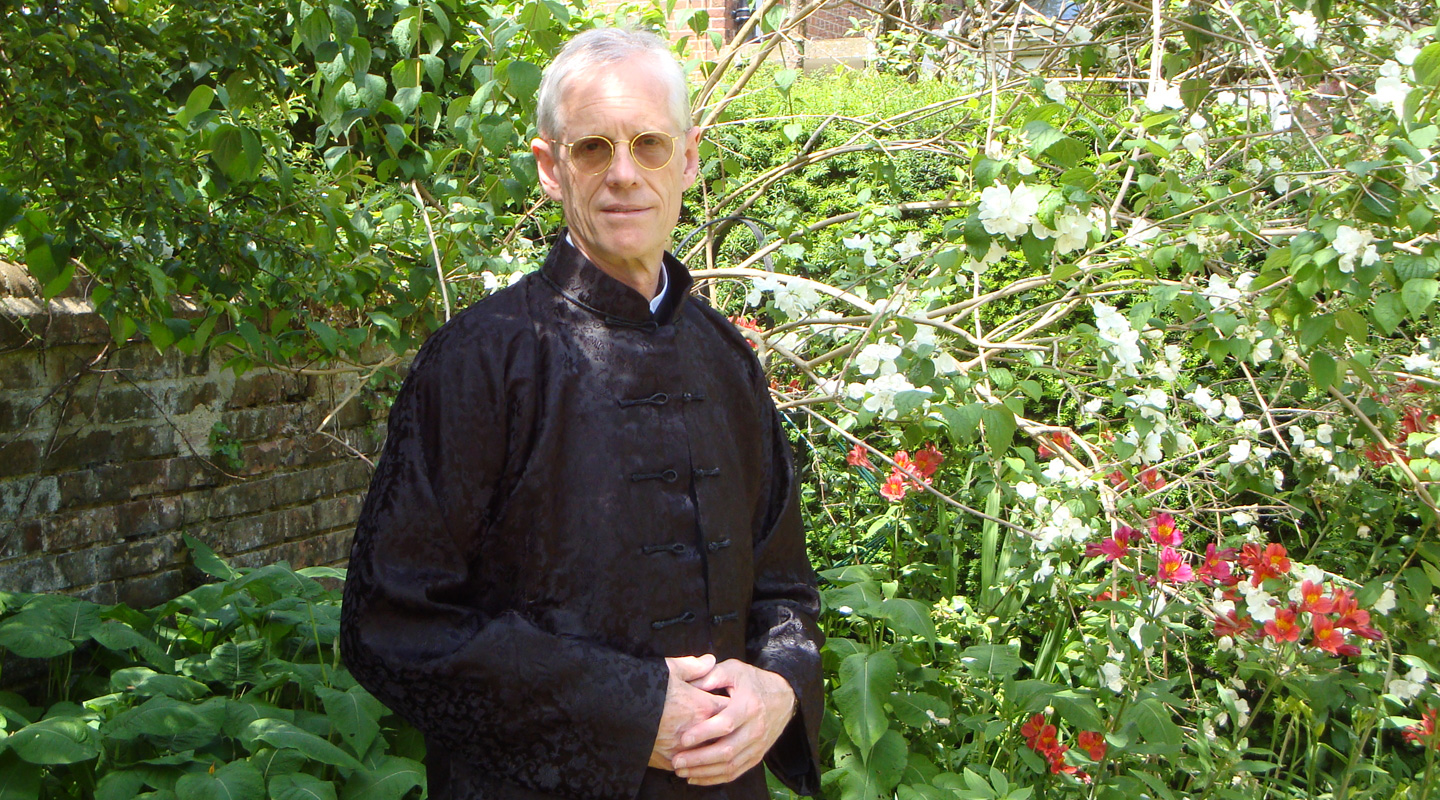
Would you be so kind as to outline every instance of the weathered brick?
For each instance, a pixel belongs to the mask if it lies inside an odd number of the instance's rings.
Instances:
[[[130,385],[120,385],[102,392],[96,402],[92,421],[99,424],[123,423],[135,420],[149,420],[164,416],[166,399],[162,391],[154,391]]]
[[[173,405],[174,413],[179,414],[186,414],[202,406],[208,406],[214,402],[218,396],[218,388],[213,381],[188,383],[177,389]]]
[[[0,393],[0,433],[20,433],[27,430],[34,431],[45,430],[54,424],[55,414],[55,405],[43,396],[30,393]]]
[[[124,581],[118,584],[117,600],[134,608],[147,608],[162,604],[169,599],[181,594],[190,587],[182,570],[177,569],[160,572],[146,577],[142,580],[134,580]]]
[[[312,506],[316,531],[327,531],[337,528],[352,529],[363,504],[362,495],[355,494],[321,499]]]
[[[111,546],[88,551],[94,553],[96,558],[91,582],[113,579],[120,579],[155,572],[164,568],[177,568],[183,565],[184,561],[178,533],[123,542]]]
[[[4,519],[0,521],[0,562],[41,552],[43,550],[42,523],[37,519],[24,520]]]
[[[170,487],[168,476],[168,458],[102,465],[89,469],[62,473],[58,476],[59,486],[59,505],[63,508],[119,502],[167,491]]]
[[[174,491],[218,485],[225,477],[211,461],[195,456],[181,456],[165,461],[167,470],[166,485],[169,490]]]
[[[269,513],[242,518],[223,525],[216,530],[217,540],[226,542],[226,551],[239,555],[281,542],[291,540],[308,534],[313,528],[313,519],[309,507],[298,507]]]
[[[32,557],[11,562],[0,565],[0,590],[14,592],[45,592],[56,591],[64,588],[65,584],[55,560],[47,555],[37,555]]]
[[[185,374],[185,355],[172,348],[161,354],[147,343],[118,348],[111,353],[106,364],[106,368],[125,371],[132,380],[157,380],[178,378]]]
[[[46,385],[44,378],[45,372],[43,358],[39,351],[28,347],[6,352],[0,352],[0,389],[11,391],[41,389]]]
[[[313,394],[315,384],[313,376],[307,376],[273,372],[253,371],[237,379],[227,404],[230,409],[251,407],[288,401],[300,401]]]
[[[303,429],[306,409],[303,405],[274,405],[229,411],[224,413],[221,418],[233,437],[243,442],[272,439],[280,436],[292,434]]]
[[[112,539],[117,536],[117,517],[115,506],[100,507],[46,517],[42,521],[42,538],[46,552],[57,552]]]
[[[127,537],[154,533],[159,531],[172,530],[180,526],[183,521],[183,501],[178,497],[156,497],[116,506],[115,511],[118,529]]]
[[[107,582],[85,587],[74,594],[84,600],[104,605],[109,605],[120,602],[118,592],[120,584],[113,582]]]
[[[39,471],[41,460],[41,445],[35,441],[27,439],[14,439],[7,442],[0,442],[0,478],[31,474]]]
[[[302,503],[313,503],[329,494],[328,487],[329,481],[327,469],[315,469],[275,476],[271,482],[274,488],[274,506],[278,507]]]
[[[287,438],[256,443],[244,446],[241,452],[242,465],[237,474],[249,477],[272,473],[283,467],[289,462],[291,454],[296,448],[296,442]]]
[[[95,371],[103,367],[95,360],[101,353],[102,348],[98,346],[82,345],[51,347],[41,351],[43,368],[42,379],[52,386],[61,384],[77,375],[88,373],[98,375],[104,374]]]
[[[103,464],[115,464],[177,454],[174,428],[159,425],[104,430],[83,431],[62,438],[44,460],[46,469],[52,471],[92,467]]]
[[[36,516],[53,512],[58,508],[59,496],[57,481],[53,476],[33,476],[33,477],[13,479],[0,479],[0,517],[13,518],[28,516]]]
[[[217,519],[256,513],[274,507],[274,488],[268,479],[256,479],[220,487],[213,492],[209,515]]]
[[[329,494],[341,494],[368,487],[371,477],[371,470],[369,466],[357,458],[346,461],[336,465],[333,469],[326,470],[331,480],[329,487]]]
[[[340,429],[347,429],[368,424],[379,415],[358,395],[348,402],[336,413],[334,422]]]

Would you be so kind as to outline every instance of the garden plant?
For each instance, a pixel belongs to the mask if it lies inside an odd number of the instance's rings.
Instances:
[[[768,33],[759,44],[700,48],[706,13],[634,6],[614,13],[692,31],[678,46],[701,76],[702,176],[681,225],[697,233],[682,249],[707,299],[733,317],[768,368],[803,471],[811,556],[822,576],[828,704],[822,733],[826,796],[845,800],[987,798],[1440,798],[1435,587],[1440,584],[1440,345],[1433,323],[1440,286],[1440,47],[1432,7],[1346,2],[1114,1],[1061,21],[994,4],[906,5],[869,25],[878,71],[801,72],[785,42],[820,4],[765,2],[748,23]],[[49,296],[81,287],[124,341],[224,354],[232,365],[386,373],[454,311],[535,266],[560,212],[539,200],[528,142],[539,68],[567,34],[607,15],[559,2],[213,3],[203,12],[118,0],[109,3],[33,4],[0,39],[0,256],[26,264]],[[149,612],[50,596],[0,595],[0,648],[12,659],[49,659],[47,683],[0,697],[0,797],[399,797],[420,790],[420,740],[348,679],[334,652],[335,572],[268,567],[240,574],[194,542],[197,566],[219,580]],[[758,219],[760,243],[730,216]]]

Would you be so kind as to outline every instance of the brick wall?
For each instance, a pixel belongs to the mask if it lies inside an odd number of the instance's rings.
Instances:
[[[336,564],[344,559],[370,473],[369,466],[315,427],[356,385],[356,375],[307,375],[256,369],[238,377],[221,369],[222,358],[156,352],[148,343],[108,344],[108,329],[83,300],[71,297],[46,302],[16,291],[12,267],[10,292],[0,284],[0,591],[66,591],[98,601],[148,606],[185,590],[199,577],[188,566],[181,535],[192,534],[244,567],[285,559],[296,565]],[[383,411],[372,411],[367,390],[348,402],[326,430],[372,458],[384,440]],[[211,435],[218,423],[230,432],[223,440],[240,447],[240,465],[212,455]]]

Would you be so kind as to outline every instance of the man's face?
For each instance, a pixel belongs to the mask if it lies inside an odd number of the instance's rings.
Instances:
[[[609,168],[599,174],[589,175],[570,164],[570,149],[542,138],[531,141],[542,187],[549,197],[562,203],[571,235],[584,253],[605,271],[631,273],[656,269],[679,217],[682,193],[695,181],[698,171],[698,129],[678,130],[668,107],[666,86],[651,58],[636,58],[572,77],[563,88],[559,110],[561,131],[551,133],[560,142],[572,142],[590,135],[603,135],[616,143]],[[648,170],[634,161],[628,144],[634,136],[647,130],[679,135],[671,161],[659,170]]]

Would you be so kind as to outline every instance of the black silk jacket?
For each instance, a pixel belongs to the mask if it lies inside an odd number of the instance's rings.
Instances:
[[[795,691],[799,709],[765,761],[790,788],[809,795],[818,789],[817,740],[822,707],[816,579],[806,557],[791,456],[761,368],[745,341],[724,317],[687,295],[692,282],[682,263],[666,253],[668,295],[655,316],[643,296],[598,270],[562,237],[541,269],[462,312],[424,343],[390,412],[387,441],[357,526],[342,609],[342,654],[356,679],[426,736],[430,797],[440,800],[555,798],[761,800],[768,795],[759,766],[725,787],[691,787],[672,773],[646,768],[665,700],[668,672],[663,657],[712,653],[720,660],[737,658],[785,677]]]

